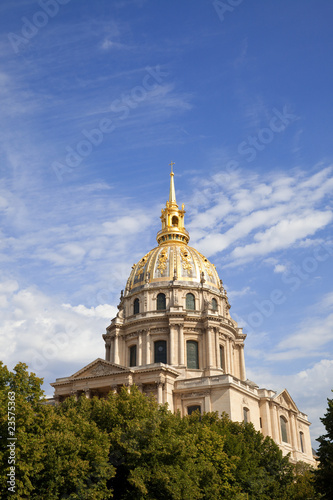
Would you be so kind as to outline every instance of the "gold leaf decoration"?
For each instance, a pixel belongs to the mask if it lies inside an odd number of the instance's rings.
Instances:
[[[162,276],[167,266],[168,254],[166,249],[163,249],[160,253],[158,259],[158,264],[157,268],[160,272]]]
[[[185,248],[181,248],[181,256],[183,269],[188,271],[192,270],[193,267],[191,261],[191,257],[187,249]]]

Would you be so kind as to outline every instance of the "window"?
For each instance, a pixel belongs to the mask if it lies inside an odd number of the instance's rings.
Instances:
[[[244,423],[249,423],[250,419],[249,421],[249,409],[245,407],[243,409],[243,417]]]
[[[199,405],[195,405],[187,407],[187,411],[188,415],[191,415],[193,412],[198,411],[201,413],[201,406]]]
[[[280,421],[281,433],[282,441],[288,443],[287,426],[287,420],[282,416],[280,416]]]
[[[214,297],[211,302],[211,306],[214,311],[217,311],[218,307],[217,301]]]
[[[172,226],[178,226],[178,220],[177,216],[173,216],[172,219]]]
[[[306,452],[305,451],[304,442],[304,436],[303,432],[301,432],[299,433],[300,439],[300,444],[302,453]]]
[[[154,362],[157,363],[161,362],[166,364],[167,362],[167,342],[163,340],[159,341],[156,341],[154,345],[155,350],[154,357]]]
[[[198,342],[191,340],[190,340],[186,342],[187,348],[187,368],[192,369],[199,369],[198,348]]]
[[[166,299],[165,294],[161,293],[160,292],[157,296],[157,310],[165,310],[166,308]]]
[[[195,298],[193,294],[192,293],[188,293],[186,296],[186,309],[193,310],[195,310]]]
[[[133,310],[133,314],[138,314],[140,310],[140,305],[139,300],[137,297],[134,301]]]
[[[130,359],[130,366],[136,366],[137,362],[136,364],[137,347],[138,346],[134,345],[129,348]]]
[[[224,346],[220,345],[220,349],[219,347],[220,353],[220,366],[224,371],[225,369],[225,365],[224,350]]]

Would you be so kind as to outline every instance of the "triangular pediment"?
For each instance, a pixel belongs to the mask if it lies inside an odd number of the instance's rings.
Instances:
[[[286,388],[280,392],[274,397],[274,400],[279,403],[281,407],[292,410],[298,412],[300,412],[299,411],[295,403]]]
[[[130,369],[120,365],[115,364],[105,360],[98,358],[88,365],[87,365],[71,376],[72,379],[94,377],[104,375],[117,374],[126,372],[130,371]]]

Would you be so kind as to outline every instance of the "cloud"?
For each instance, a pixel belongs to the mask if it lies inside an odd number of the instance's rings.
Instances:
[[[328,228],[333,218],[333,213],[329,206],[328,197],[333,187],[333,168],[320,166],[320,170],[311,176],[300,170],[288,176],[282,173],[264,177],[237,171],[229,173],[223,171],[205,179],[200,196],[195,195],[190,203],[195,207],[189,227],[196,246],[208,257],[223,251],[230,265],[238,265],[262,257],[269,258],[276,252],[285,249],[309,246],[316,240],[312,238],[318,231]]]
[[[14,281],[0,282],[0,321],[2,325],[0,337],[0,350],[7,365],[11,368],[18,362],[22,361],[28,364],[29,369],[45,377],[47,382],[54,381],[59,371],[59,366],[63,366],[70,374],[80,367],[98,357],[104,357],[104,343],[101,336],[117,311],[116,307],[104,304],[88,308],[81,304],[74,306],[70,304],[62,304],[56,296],[48,296],[36,287],[20,288],[18,283]],[[46,390],[50,393],[51,389],[46,386]]]
[[[327,398],[332,398],[333,360],[324,358],[317,362],[310,368],[286,375],[280,374],[276,375],[265,369],[252,368],[247,370],[247,376],[263,387],[270,388],[279,392],[282,388],[287,388],[299,409],[301,411],[311,416],[312,422],[310,429],[312,440],[312,446],[316,449],[319,443],[314,440],[320,435],[326,432],[320,420],[326,412],[327,406]]]

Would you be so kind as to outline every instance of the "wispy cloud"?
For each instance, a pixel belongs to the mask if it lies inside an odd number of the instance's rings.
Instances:
[[[323,167],[316,174],[308,175],[300,171],[288,176],[284,174],[260,178],[254,175],[235,172],[229,176],[229,183],[225,182],[226,174],[222,172],[207,179],[200,194],[192,204],[198,208],[191,220],[190,228],[196,240],[196,244],[207,256],[211,256],[223,250],[227,252],[229,265],[237,265],[261,257],[268,258],[277,251],[313,241],[312,237],[320,230],[329,226],[333,217],[328,197],[333,187],[332,167]]]

